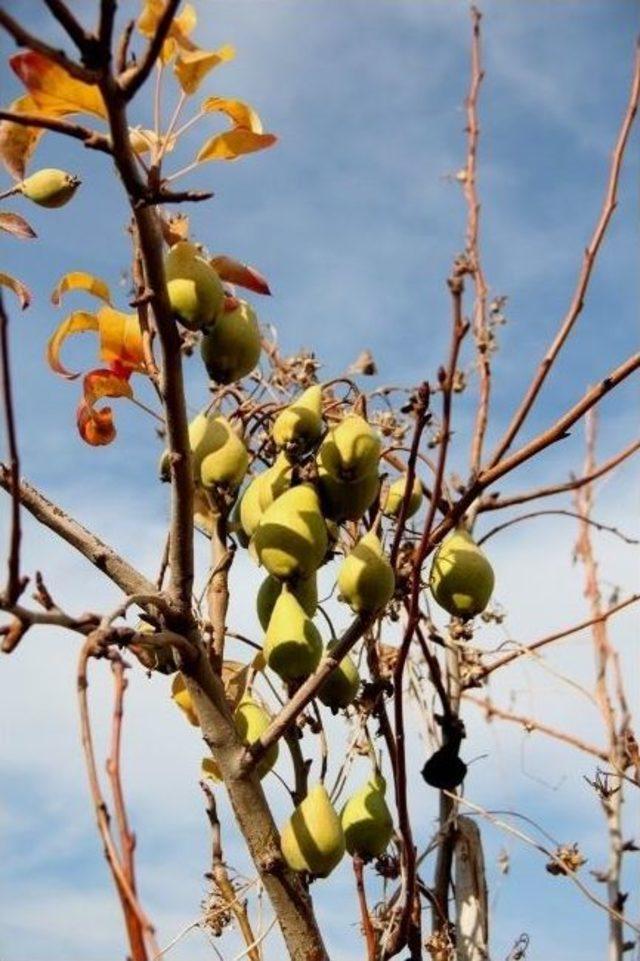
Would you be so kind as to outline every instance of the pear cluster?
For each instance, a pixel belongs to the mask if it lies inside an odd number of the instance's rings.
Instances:
[[[169,303],[175,318],[188,330],[201,333],[200,352],[210,380],[216,384],[227,385],[239,380],[251,373],[259,362],[261,350],[261,336],[257,315],[251,304],[231,294],[214,266],[201,252],[197,244],[181,239],[170,248],[164,263]]]

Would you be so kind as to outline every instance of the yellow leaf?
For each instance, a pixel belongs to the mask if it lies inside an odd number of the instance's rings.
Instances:
[[[141,330],[137,313],[133,314],[125,314],[108,306],[100,308],[97,314],[100,339],[100,357],[106,363],[116,363],[127,369],[144,370],[144,355]]]
[[[188,691],[182,674],[179,672],[173,676],[171,687],[171,696],[173,700],[193,726],[199,726],[199,720]]]
[[[251,106],[245,102],[233,99],[216,97],[211,97],[205,100],[201,109],[203,113],[220,112],[224,113],[233,121],[235,125],[249,129],[256,133],[263,133],[263,127],[259,117],[255,110]]]
[[[82,311],[76,311],[67,317],[56,329],[48,341],[47,350],[47,360],[51,368],[62,376],[68,379],[74,379],[78,377],[79,373],[71,373],[64,368],[59,359],[60,350],[67,337],[77,333],[100,330],[97,315]]]
[[[40,138],[45,133],[43,129],[29,127],[4,119],[0,124],[0,158],[8,172],[16,179],[20,181],[24,178],[28,162]],[[13,113],[38,114],[38,109],[31,96],[24,96],[11,103],[8,109]]]
[[[206,757],[202,759],[201,766],[201,778],[206,778],[217,783],[222,781],[221,773],[216,761],[211,757]]]
[[[215,136],[205,143],[197,155],[196,160],[202,162],[216,160],[234,160],[241,156],[267,148],[274,144],[277,140],[277,136],[270,134],[257,134],[243,128],[236,128],[232,130]]]
[[[94,84],[87,84],[70,76],[65,70],[41,54],[30,51],[13,56],[10,60],[10,65],[27,89],[38,111],[46,115],[60,116],[71,113],[88,113],[103,119],[107,118],[107,111],[99,88]]]
[[[174,18],[161,52],[161,63],[167,63],[175,53],[177,48],[184,49],[193,49],[194,45],[189,39],[189,35],[196,26],[197,20],[195,9],[190,4],[186,4],[179,16]],[[164,0],[144,0],[143,10],[137,22],[138,28],[141,34],[149,38],[154,36],[160,19],[165,8]]]
[[[246,688],[248,678],[249,666],[239,662],[224,660],[222,667],[222,680],[226,699],[229,705],[231,711],[235,711],[243,696]]]
[[[96,369],[88,373],[84,378],[83,385],[84,396],[79,405],[77,412],[77,424],[80,435],[87,443],[93,446],[103,446],[112,442],[116,435],[111,408],[107,407],[98,410],[94,406],[96,402],[104,397],[133,397],[133,392],[128,381],[110,370],[104,370]]]
[[[31,296],[29,291],[25,284],[8,274],[4,273],[0,273],[0,285],[7,287],[12,290],[17,297],[23,310],[27,308],[30,304]]]
[[[59,281],[51,296],[51,301],[55,306],[59,306],[65,293],[72,290],[82,290],[110,304],[111,300],[109,289],[105,282],[98,278],[86,272],[69,272],[62,277]]]
[[[163,136],[156,136],[154,131],[139,127],[134,128],[130,128],[129,135],[130,143],[134,151],[140,155],[145,153],[154,148],[159,148],[163,143],[165,139]],[[177,139],[176,135],[171,135],[167,140],[164,148],[165,152],[170,152],[174,149]]]
[[[225,115],[233,122],[233,128],[228,131],[215,135],[207,141],[197,154],[196,161],[201,162],[212,160],[232,160],[243,155],[267,148],[276,142],[277,138],[272,134],[265,134],[259,116],[250,105],[242,101],[216,97],[210,97],[202,104],[202,112],[207,113],[217,112]]]
[[[196,92],[202,81],[208,73],[220,64],[231,60],[235,55],[235,49],[228,44],[215,51],[206,51],[198,49],[190,51],[185,50],[180,52],[177,57],[173,68],[184,93],[190,95]]]

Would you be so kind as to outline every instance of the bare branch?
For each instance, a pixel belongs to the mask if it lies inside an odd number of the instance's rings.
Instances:
[[[478,547],[498,533],[515,524],[531,519],[543,516],[564,516],[575,519],[581,516],[573,511],[562,509],[555,509],[551,510],[540,510],[527,513],[513,518],[491,529],[477,540]],[[623,533],[617,528],[597,522],[589,518],[584,522],[598,530],[611,533],[630,545],[637,545],[640,541],[629,537]]]
[[[582,266],[572,301],[558,332],[542,361],[508,427],[491,458],[489,468],[493,467],[502,459],[509,448],[532,407],[558,354],[572,330],[583,308],[594,264],[617,203],[617,193],[623,157],[640,99],[640,47],[636,46],[632,84],[628,104],[612,157],[608,183],[601,213],[593,235],[585,252]]]
[[[62,134],[81,141],[89,149],[93,149],[108,154],[113,152],[108,138],[104,135],[75,123],[55,118],[37,114],[24,114],[0,109],[0,119],[24,126],[46,129]]]
[[[95,70],[90,70],[68,57],[64,51],[53,48],[30,33],[19,23],[4,10],[0,7],[0,24],[14,39],[17,45],[31,50],[40,54],[59,65],[71,76],[85,83],[95,84],[97,80],[97,74]]]
[[[0,375],[2,387],[2,405],[9,459],[8,480],[12,503],[11,524],[9,539],[8,573],[7,584],[1,596],[3,606],[11,606],[16,602],[22,591],[24,584],[20,576],[20,549],[21,537],[19,483],[20,465],[16,433],[9,353],[8,319],[0,293]]]
[[[119,87],[127,101],[131,100],[136,93],[145,82],[149,75],[161,51],[162,46],[168,35],[172,21],[182,0],[166,0],[166,4],[157,26],[156,31],[148,46],[146,51],[139,64],[133,67],[118,78]]]
[[[52,14],[75,44],[81,54],[86,53],[90,42],[89,34],[85,30],[62,0],[44,0],[44,2]]]
[[[18,492],[21,504],[40,522],[76,549],[127,594],[156,594],[155,584],[149,581],[109,546],[67,514],[57,505],[50,501],[24,479],[19,482]],[[0,486],[6,491],[11,491],[11,474],[6,465],[0,463]]]

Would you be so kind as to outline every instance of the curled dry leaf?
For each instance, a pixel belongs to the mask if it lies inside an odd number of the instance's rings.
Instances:
[[[235,48],[230,45],[226,45],[215,51],[207,51],[199,49],[180,51],[175,61],[173,69],[176,76],[184,93],[188,95],[195,93],[206,76],[214,69],[221,64],[232,60],[235,56]]]
[[[64,294],[70,291],[77,290],[81,290],[86,292],[110,305],[111,303],[111,297],[109,289],[106,283],[99,278],[85,272],[76,271],[67,273],[61,277],[52,293],[51,298],[52,303],[56,306],[60,305]]]
[[[0,285],[7,287],[12,290],[19,300],[20,305],[23,310],[27,308],[31,301],[31,295],[29,290],[24,283],[10,275],[5,273],[0,273]]]
[[[263,127],[258,115],[251,106],[242,101],[216,97],[210,97],[202,104],[202,113],[223,113],[234,123],[232,129],[214,136],[205,143],[196,156],[197,163],[213,160],[233,160],[243,155],[264,149],[274,144],[278,140],[274,134],[263,133]]]
[[[0,230],[4,231],[19,239],[32,239],[37,236],[35,232],[24,218],[17,214],[10,212],[0,212]]]
[[[255,268],[224,255],[217,255],[210,259],[210,263],[222,280],[242,287],[264,295],[270,295],[271,292],[267,280]]]
[[[95,404],[105,397],[133,397],[133,392],[128,380],[109,369],[95,369],[86,374],[83,381],[83,397],[77,409],[77,426],[82,439],[92,446],[102,446],[110,444],[116,436],[116,430],[113,420],[111,407],[96,408]]]

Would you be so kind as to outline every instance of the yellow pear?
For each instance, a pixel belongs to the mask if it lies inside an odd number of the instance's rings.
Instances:
[[[257,611],[259,620],[263,630],[267,630],[274,606],[283,588],[282,582],[272,575],[268,575],[263,581],[257,594]],[[313,617],[316,612],[318,599],[316,573],[307,578],[292,582],[290,588],[308,616]]]
[[[263,514],[253,537],[253,544],[258,561],[273,575],[284,580],[310,577],[323,562],[327,548],[327,531],[316,491],[310,484],[302,484],[286,491],[278,497]]]
[[[381,543],[375,532],[371,531],[364,535],[344,560],[339,571],[337,582],[340,596],[358,613],[374,612],[384,608],[393,595],[395,584],[395,576],[390,563],[384,553]]]
[[[340,662],[338,666],[319,689],[318,695],[321,701],[335,713],[340,709],[345,708],[352,703],[357,695],[360,683],[360,677],[356,666],[350,655],[346,655]],[[332,640],[327,647],[327,652],[330,653],[337,642]]]
[[[19,190],[26,198],[40,206],[51,209],[61,207],[69,201],[77,189],[81,182],[78,178],[62,170],[53,168],[47,168],[37,171],[22,181],[19,185]]]
[[[244,745],[248,746],[256,742],[271,723],[271,718],[261,705],[256,702],[251,695],[245,693],[234,713],[234,724]],[[277,761],[279,750],[276,742],[269,749],[257,766],[256,770],[260,779],[265,776]],[[206,757],[202,759],[201,768],[202,776],[217,782],[222,780],[220,769],[217,763],[213,757]]]
[[[344,856],[345,840],[339,817],[332,805],[324,785],[318,784],[310,789],[307,795],[282,828],[280,841],[282,853],[289,867],[296,871],[307,871],[322,878],[328,876]]]
[[[374,501],[379,487],[379,479],[376,467],[371,473],[355,481],[346,481],[336,478],[320,466],[318,472],[318,486],[324,514],[328,518],[337,522],[342,522],[346,520],[359,520]]]
[[[261,345],[260,332],[256,315],[252,307],[246,301],[240,301],[233,310],[220,310],[215,324],[204,332],[201,344],[201,355],[211,380],[219,384],[229,384],[246,376],[254,369],[260,357]]]
[[[274,422],[272,430],[272,437],[276,445],[281,449],[290,445],[303,452],[309,450],[320,437],[323,428],[322,413],[322,389],[320,385],[313,385],[306,390],[277,416]]]
[[[450,614],[465,619],[470,618],[482,612],[489,602],[494,586],[494,573],[489,561],[468,532],[462,528],[457,528],[438,548],[433,561],[430,577],[430,588],[436,602]]]
[[[274,605],[265,636],[263,652],[267,665],[286,681],[305,677],[312,673],[319,663],[322,652],[322,640],[319,632],[292,591],[285,585]]]
[[[174,702],[181,710],[189,722],[194,726],[199,726],[199,720],[182,674],[178,672],[173,678],[171,688],[171,696]]]
[[[334,478],[353,481],[360,479],[374,471],[379,459],[381,448],[381,441],[379,436],[361,416],[351,413],[342,422],[332,429],[322,443],[319,452],[319,462]]]
[[[249,539],[247,536],[241,521],[241,510],[244,493],[236,501],[229,520],[229,532],[235,536],[241,547],[247,548],[249,544]]]
[[[200,479],[205,489],[217,485],[222,485],[232,488],[239,487],[247,471],[249,460],[249,455],[246,447],[227,419],[220,415],[212,419],[212,429],[210,433],[211,449],[200,463]]]
[[[279,453],[271,467],[264,471],[262,475],[262,482],[259,491],[259,502],[262,511],[266,511],[277,498],[291,487],[292,468],[284,453]]]
[[[383,508],[384,514],[391,517],[395,517],[399,516],[405,494],[408,476],[404,475],[391,484],[384,499]],[[423,497],[422,486],[419,478],[415,475],[407,506],[406,519],[412,517],[419,509],[421,505]]]
[[[165,270],[169,300],[173,311],[183,325],[193,331],[212,325],[215,321],[222,307],[224,299],[224,290],[217,273],[204,258],[200,256],[196,246],[186,241],[180,241],[171,248],[165,260]]]
[[[263,512],[260,502],[260,488],[263,481],[264,473],[254,477],[247,486],[240,500],[238,512],[241,526],[247,539],[251,539],[257,528]]]
[[[386,782],[380,774],[375,773],[362,788],[351,796],[346,803],[341,814],[341,821],[347,849],[352,856],[357,855],[366,860],[381,856],[387,848],[393,832],[393,821],[385,799]]]

